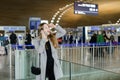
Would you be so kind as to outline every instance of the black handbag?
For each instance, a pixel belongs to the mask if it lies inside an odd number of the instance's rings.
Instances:
[[[41,73],[41,69],[37,67],[33,66],[32,65],[31,70],[32,74],[37,75],[39,75]]]
[[[39,67],[37,67],[33,65],[33,60],[32,62],[31,73],[35,75],[40,75],[41,73],[40,62],[39,63]],[[39,57],[40,57],[40,56],[39,55]],[[36,59],[36,58],[35,57],[35,59]]]

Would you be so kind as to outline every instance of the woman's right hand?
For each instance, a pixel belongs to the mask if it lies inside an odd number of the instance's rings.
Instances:
[[[46,36],[44,31],[42,30],[41,29],[42,38],[47,39],[47,36]]]

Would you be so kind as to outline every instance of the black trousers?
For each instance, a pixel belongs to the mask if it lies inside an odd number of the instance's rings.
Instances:
[[[46,70],[46,78],[48,78],[48,80],[55,80],[54,69],[54,60],[50,61],[47,61]]]

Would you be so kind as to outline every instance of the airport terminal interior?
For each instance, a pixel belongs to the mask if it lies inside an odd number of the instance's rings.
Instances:
[[[2,0],[0,3],[0,12],[1,10],[0,17],[0,80],[40,80],[40,74],[36,75],[32,73],[32,66],[40,67],[40,60],[41,56],[40,55],[35,48],[35,44],[34,43],[39,35],[39,25],[43,23],[49,24],[51,23],[58,27],[59,25],[67,32],[63,36],[57,39],[59,46],[55,49],[57,50],[58,60],[62,69],[63,75],[60,79],[55,80],[120,80],[120,43],[120,4],[120,0],[18,0]],[[51,33],[57,34],[57,28],[52,29],[50,28]],[[46,78],[45,80],[50,80]]]

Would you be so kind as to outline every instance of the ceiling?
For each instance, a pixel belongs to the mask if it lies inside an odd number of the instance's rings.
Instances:
[[[55,12],[66,5],[71,3],[75,1],[73,0],[1,0],[0,3],[0,25],[16,25],[21,26],[19,25],[24,25],[28,27],[29,17],[33,16],[34,17],[39,17],[44,20],[48,20],[51,21],[51,19]],[[94,25],[98,25],[110,23],[116,23],[116,22],[120,17],[120,0],[93,0],[92,3],[95,3],[99,5],[99,12],[98,16],[82,15],[78,15],[74,14],[73,8],[69,10],[69,11],[65,13],[61,19],[59,24],[63,26],[64,27],[70,27],[83,26]]]

